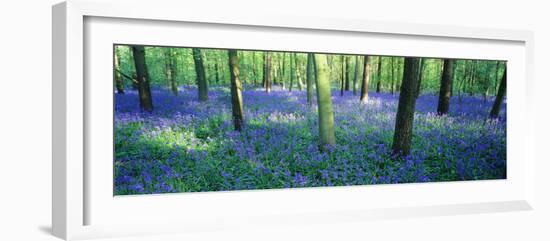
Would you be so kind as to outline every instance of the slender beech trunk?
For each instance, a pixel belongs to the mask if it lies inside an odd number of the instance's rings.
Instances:
[[[342,65],[341,72],[341,79],[340,92],[340,96],[342,96],[344,95],[345,83],[345,57],[343,56],[341,56],[341,67]]]
[[[174,66],[174,62],[172,54],[173,49],[169,48],[164,48],[165,66],[165,74],[167,82],[171,90],[174,95],[178,95],[178,91],[176,81],[175,83],[175,78],[174,73],[175,75]]]
[[[462,84],[462,95],[465,95],[467,92],[467,88],[469,81],[469,80],[471,76],[472,67],[471,63],[469,66],[468,63],[470,61],[465,60],[464,65],[464,74]],[[462,97],[461,98],[462,100]]]
[[[278,74],[278,64],[276,60],[275,59],[276,55],[275,53],[271,53],[271,75],[270,88],[271,90],[272,86],[277,84]]]
[[[234,127],[236,131],[241,131],[244,125],[244,114],[242,96],[242,86],[241,82],[239,78],[240,73],[239,68],[239,61],[238,56],[236,50],[228,50],[229,67],[230,71],[231,87],[231,93],[232,113],[233,117]]]
[[[380,93],[381,89],[381,73],[382,61],[382,57],[378,57],[377,74],[377,80],[376,89],[376,93]]]
[[[400,62],[398,70],[398,74],[399,72],[400,74],[399,82],[397,83],[396,90],[400,90],[401,88],[402,83],[404,78],[404,62],[405,58],[402,58],[402,60]]]
[[[271,80],[272,82],[271,75],[271,52],[267,52],[265,53],[264,68],[264,84],[266,92],[269,93],[271,92]]]
[[[276,53],[272,53],[271,56],[271,83],[270,88],[273,89],[273,85],[277,85],[277,82],[279,78],[279,63],[276,58],[277,56],[277,54]]]
[[[469,86],[469,95],[472,96],[474,95],[474,87],[476,80],[477,82],[477,67],[478,63],[477,59],[474,63],[473,61],[473,68],[471,74]]]
[[[504,71],[504,72],[500,82],[499,89],[492,108],[490,112],[490,116],[488,116],[492,119],[494,119],[498,118],[498,117],[503,100],[506,93],[507,73],[506,65]]]
[[[272,89],[272,86],[277,84],[278,74],[278,65],[276,59],[275,61],[276,54],[272,53],[271,54],[271,74],[270,89]]]
[[[359,56],[355,56],[355,67],[353,83],[353,94],[354,96],[357,95],[357,83],[359,79],[359,71],[360,61]]]
[[[498,73],[500,62],[498,61],[497,60],[495,65],[494,81],[494,90],[495,96],[498,92],[498,82],[499,84],[498,77]]]
[[[334,122],[332,101],[327,58],[325,54],[314,54],[315,62],[316,83],[318,108],[319,124],[320,148],[321,150],[326,151],[335,146],[336,140],[334,130]]]
[[[315,76],[314,59],[313,54],[309,53],[307,55],[307,72],[306,74],[307,80],[306,86],[307,84],[307,101],[308,105],[312,106],[313,92],[313,85],[315,80]]]
[[[124,94],[124,84],[123,79],[119,71],[121,71],[120,68],[120,54],[117,46],[114,49],[114,56],[115,80],[115,87],[117,91],[117,94]]]
[[[391,57],[391,93],[392,95],[395,93],[395,89],[394,82],[395,84],[394,76],[395,78],[394,73],[394,57]]]
[[[253,52],[252,55],[252,63],[253,79],[253,85],[256,86],[257,86],[257,82],[258,76],[257,78],[256,61],[256,52]]]
[[[329,67],[328,72],[329,80],[331,83],[331,89],[332,87],[332,81],[335,79],[334,76],[335,73],[338,73],[338,71],[335,71],[335,67],[336,68],[334,65],[336,60],[336,55],[333,55],[329,54],[328,56],[327,54],[328,69]],[[314,62],[315,64],[315,61]]]
[[[363,56],[364,60],[363,62],[364,68],[362,80],[360,98],[360,102],[363,103],[367,103],[368,101],[368,90],[371,74],[371,61],[370,61],[368,56]]]
[[[138,83],[138,92],[140,103],[140,107],[142,111],[152,112],[153,110],[152,98],[150,88],[149,77],[146,63],[145,58],[145,50],[143,46],[132,46],[132,49],[135,66]]]
[[[290,91],[291,93],[294,82],[294,81],[296,77],[295,71],[295,56],[291,55],[293,54],[288,54],[290,55],[289,59],[290,63],[290,76],[289,93]]]
[[[215,80],[218,85],[219,83],[219,68],[217,60],[216,59],[215,66],[215,72],[216,70],[215,76]]]
[[[176,71],[175,66],[176,66],[174,58],[171,58],[171,70],[172,74],[171,83],[170,87],[172,92],[174,95],[178,95],[178,87],[176,79]]]
[[[346,65],[345,72],[346,76],[345,81],[345,90],[348,91],[350,90],[350,83],[351,85],[350,78],[351,80],[350,76],[351,60],[352,59],[348,56],[345,56]]]
[[[454,95],[454,88],[456,80],[456,74],[454,74],[458,72],[458,63],[455,61],[453,61],[453,71],[452,69],[453,74],[451,82],[450,91],[450,97],[452,98]]]
[[[287,57],[286,59],[287,54],[285,53],[283,53],[283,57],[282,72],[282,87],[283,91],[285,88],[285,84],[286,70],[286,61]]]
[[[137,74],[135,68],[135,63],[134,66],[134,70],[135,71],[131,72],[131,79],[135,80],[137,81],[131,81],[131,85],[133,90],[138,91],[139,89],[139,84],[137,80]],[[131,57],[133,60],[133,50],[131,46],[128,49],[129,52],[132,57]]]
[[[285,53],[283,52],[281,57],[280,56],[279,67],[279,83],[282,87],[284,90],[284,57]]]
[[[296,78],[299,92],[300,90],[301,92],[303,88],[303,84],[301,76],[299,61],[298,60],[297,55],[298,54],[294,53],[295,68]]]
[[[266,89],[265,80],[266,79],[265,72],[265,67],[267,63],[266,59],[267,55],[267,52],[264,52],[264,57],[262,57],[262,75],[263,73],[262,78],[262,88]]]
[[[453,81],[454,60],[450,59],[445,59],[443,66],[443,72],[441,77],[441,81],[439,94],[439,98],[437,110],[437,115],[444,115],[448,113],[450,104],[451,90],[452,81]]]
[[[392,150],[394,155],[406,156],[410,154],[410,150],[413,133],[413,127],[415,107],[416,99],[414,95],[414,91],[418,84],[418,72],[420,68],[420,58],[406,57],[404,65],[404,76],[400,91],[398,107],[396,118],[395,130],[393,139]]]
[[[462,74],[459,76],[462,78],[458,79],[457,85],[458,83],[459,85],[457,86],[458,92],[458,99],[460,103],[462,102],[463,88],[465,81],[466,71],[466,61],[461,61],[463,66],[462,70]],[[458,65],[458,60],[457,63]]]
[[[485,67],[485,72],[483,84],[484,89],[483,90],[483,96],[484,102],[486,102],[488,101],[488,97],[491,86],[490,81],[489,75],[490,75],[487,70],[489,69],[489,64],[490,63],[486,62]]]
[[[208,85],[206,79],[203,61],[202,59],[202,55],[200,49],[196,48],[193,48],[192,51],[196,74],[196,80],[198,87],[198,95],[199,101],[207,101],[208,99]]]
[[[421,88],[423,76],[424,68],[426,64],[425,63],[426,60],[422,58],[420,58],[419,77],[418,83],[417,87],[415,91],[415,98],[418,98],[421,92]]]

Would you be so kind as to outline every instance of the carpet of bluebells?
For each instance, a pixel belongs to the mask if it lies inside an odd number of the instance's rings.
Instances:
[[[137,92],[129,90],[125,95],[115,95],[115,142],[114,179],[115,195],[158,193],[213,191],[255,189],[406,183],[471,180],[506,179],[506,103],[502,105],[501,116],[498,120],[486,120],[493,100],[486,101],[480,97],[466,96],[460,99],[452,97],[450,111],[446,116],[436,116],[437,96],[428,94],[420,96],[417,101],[414,123],[414,134],[411,155],[397,159],[391,156],[391,146],[399,94],[371,93],[368,104],[360,104],[357,97],[348,92],[342,98],[338,91],[333,90],[333,101],[337,146],[328,152],[320,152],[318,146],[317,105],[307,106],[305,92],[276,89],[267,95],[264,90],[251,88],[243,91],[246,125],[242,132],[233,131],[230,96],[228,88],[210,88],[208,102],[198,102],[196,87],[181,87],[178,97],[163,89],[152,89],[154,113],[140,113]]]

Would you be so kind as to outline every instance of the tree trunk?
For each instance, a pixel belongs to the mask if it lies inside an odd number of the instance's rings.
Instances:
[[[354,96],[357,95],[357,84],[359,76],[359,67],[360,63],[359,56],[356,56],[355,59],[355,69],[354,73],[353,88],[353,94]]]
[[[306,72],[307,78],[307,101],[308,105],[312,106],[313,90],[313,84],[315,80],[315,74],[313,54],[309,53],[307,55],[307,74]]]
[[[404,77],[401,86],[398,107],[396,118],[395,130],[393,140],[392,150],[394,155],[399,155],[406,156],[410,154],[410,148],[411,146],[415,107],[416,99],[414,95],[414,91],[418,84],[419,75],[418,74],[420,67],[420,58],[406,57],[404,67]]]
[[[452,69],[453,75],[451,80],[450,91],[450,97],[452,98],[454,95],[454,90],[456,74],[455,73],[459,72],[457,71],[458,67],[458,63],[454,61],[453,66],[453,71]]]
[[[265,78],[266,80],[265,72],[265,68],[267,61],[266,62],[267,52],[264,52],[264,57],[262,57],[263,62],[262,63],[262,88],[266,89],[264,88],[266,87],[265,84]]]
[[[381,73],[382,61],[382,57],[378,57],[377,75],[377,82],[376,89],[376,93],[380,93],[381,89]]]
[[[469,66],[467,60],[465,60],[464,63],[464,74],[462,84],[462,93],[460,99],[461,100],[462,100],[462,96],[466,94],[467,92],[467,88],[469,81],[470,76],[471,76],[472,67],[471,63]]]
[[[271,53],[271,74],[270,89],[272,89],[272,86],[277,84],[278,74],[278,64],[275,58],[276,58],[277,55],[275,53]]]
[[[303,84],[300,72],[300,67],[296,52],[295,54],[294,52],[295,65],[296,81],[297,79],[298,89],[300,91],[302,91],[303,87],[304,84]]]
[[[463,65],[462,70],[462,74],[459,76],[461,77],[457,82],[458,86],[457,84],[458,99],[460,104],[462,101],[463,89],[466,73],[466,61],[461,61],[461,62]],[[459,62],[457,60],[457,66]]]
[[[451,87],[453,79],[454,61],[451,59],[445,59],[443,66],[443,72],[441,78],[439,97],[437,112],[438,115],[444,115],[448,113],[450,104],[451,91]]]
[[[119,71],[121,71],[120,68],[120,56],[119,52],[118,47],[115,47],[114,50],[114,54],[115,80],[115,87],[117,91],[117,94],[124,94],[124,82],[122,77]]]
[[[205,72],[200,49],[196,48],[192,49],[196,75],[197,79],[196,80],[198,87],[198,93],[199,101],[204,101],[208,100],[208,85],[206,79]]]
[[[267,52],[265,53],[264,70],[264,79],[265,89],[267,93],[270,93],[271,91],[271,80],[272,82],[271,75],[271,52]]]
[[[216,70],[215,77],[216,83],[219,84],[219,68],[217,60],[216,59],[215,66],[215,72]]]
[[[398,68],[398,73],[400,74],[400,78],[397,80],[399,80],[396,87],[396,90],[400,90],[401,88],[402,83],[404,78],[404,62],[405,58],[403,58],[398,62],[400,62]]]
[[[421,92],[421,88],[423,75],[425,64],[425,59],[421,58],[420,57],[419,77],[418,83],[417,87],[415,91],[415,98],[418,98]]]
[[[174,95],[178,95],[178,91],[176,81],[175,83],[175,78],[174,73],[175,75],[174,66],[174,62],[172,54],[173,49],[169,48],[164,48],[165,66],[165,73],[167,81],[168,84],[171,90]]]
[[[382,58],[380,57],[378,57],[378,60],[376,68],[376,80],[377,80],[375,89],[377,94],[381,92],[381,66]]]
[[[319,122],[320,149],[325,151],[335,146],[336,142],[334,130],[334,122],[332,102],[327,59],[325,54],[314,54],[315,62],[316,82]]]
[[[342,65],[341,72],[341,81],[340,92],[340,96],[342,96],[344,95],[345,83],[345,58],[342,54],[341,59],[341,67]]]
[[[279,79],[278,81],[279,83],[282,87],[284,90],[284,57],[285,53],[283,51],[282,56],[280,54],[279,69]]]
[[[493,119],[499,118],[498,117],[503,100],[506,93],[507,72],[506,65],[505,67],[504,72],[500,82],[499,89],[492,108],[490,114],[490,118]]]
[[[293,87],[294,81],[296,77],[295,71],[295,56],[294,56],[291,54],[289,54],[290,73],[290,77],[289,92],[291,92]]]
[[[138,90],[139,92],[139,83],[137,82],[132,82],[132,89],[134,90]],[[132,75],[132,79],[136,79],[137,81],[137,73],[133,73]]]
[[[498,61],[496,61],[495,71],[494,76],[494,84],[495,82],[494,88],[495,96],[498,92],[498,73],[500,62]]]
[[[257,78],[258,80],[256,69],[256,52],[252,52],[252,63],[253,79],[253,84],[256,88],[257,84]]]
[[[327,60],[329,68],[328,73],[330,83],[331,81],[332,83],[334,73],[335,71],[334,72],[335,67],[334,64],[336,57],[336,55],[332,55],[331,54],[327,55]],[[315,61],[314,62],[315,64]]]
[[[363,61],[364,68],[362,82],[361,87],[360,102],[363,103],[367,103],[368,101],[368,90],[371,73],[371,61],[369,61],[369,57],[368,56],[364,56],[364,63]]]
[[[391,57],[391,93],[392,95],[395,93],[395,89],[394,82],[395,84],[394,76],[395,78],[394,71],[394,57]]]
[[[234,126],[236,131],[241,131],[243,127],[244,123],[244,114],[242,98],[242,86],[241,82],[239,78],[240,73],[239,70],[239,61],[238,56],[236,50],[228,50],[229,63],[231,84],[231,95],[232,111]]]
[[[286,67],[286,61],[287,57],[286,59],[287,54],[285,53],[283,53],[283,57],[282,72],[282,87],[283,91],[285,88],[285,84],[286,70],[287,72]]]
[[[134,67],[134,71],[128,74],[131,76],[129,79],[133,79],[137,81],[132,81],[131,84],[133,90],[138,91],[139,89],[139,84],[137,80],[137,74]],[[131,56],[130,58],[133,59],[133,52],[131,45],[129,48],[128,46],[128,51]],[[135,68],[135,63],[134,66]]]
[[[350,74],[351,62],[351,58],[349,56],[345,56],[346,65],[345,72],[346,76],[345,81],[345,90],[348,91],[350,90],[350,83],[351,85],[350,78]]]
[[[488,97],[491,86],[490,81],[489,75],[491,75],[488,72],[489,66],[489,62],[486,62],[485,66],[484,81],[483,88],[484,86],[483,92],[483,96],[484,102],[486,102],[488,101]]]
[[[469,91],[469,95],[472,96],[474,95],[474,85],[477,80],[477,65],[478,61],[477,60],[474,62],[472,62],[473,65],[471,74],[469,86],[470,90]]]
[[[152,112],[153,110],[152,98],[150,88],[149,77],[146,63],[145,58],[145,50],[143,46],[132,46],[132,49],[135,66],[138,83],[138,93],[140,101],[140,107],[142,111]]]

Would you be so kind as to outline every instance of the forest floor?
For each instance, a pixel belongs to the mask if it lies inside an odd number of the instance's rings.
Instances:
[[[452,97],[449,115],[436,116],[437,96],[426,94],[419,97],[416,104],[411,155],[397,160],[391,157],[391,147],[399,94],[371,93],[368,104],[359,104],[359,97],[347,91],[342,98],[338,90],[332,90],[337,145],[329,152],[320,152],[318,146],[317,105],[307,106],[305,91],[292,91],[277,89],[268,94],[263,89],[243,91],[246,126],[240,133],[233,130],[229,88],[210,88],[208,102],[198,102],[196,87],[181,87],[177,97],[164,88],[152,90],[154,108],[153,114],[140,112],[137,92],[129,90],[125,95],[115,95],[115,140],[114,181],[115,195],[134,194],[304,187],[354,185],[494,179],[506,179],[506,103],[502,107],[500,118],[496,120],[486,120],[492,104],[492,98],[487,101],[480,97],[464,96],[461,101],[456,97]]]

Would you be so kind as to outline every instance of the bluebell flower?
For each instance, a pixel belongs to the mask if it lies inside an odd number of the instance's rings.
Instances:
[[[114,175],[115,194],[188,191],[208,191],[303,186],[358,185],[384,183],[424,182],[450,180],[495,179],[506,178],[506,114],[495,121],[486,121],[487,113],[492,103],[475,96],[463,96],[461,104],[452,96],[450,113],[443,117],[436,115],[434,104],[438,101],[437,96],[426,92],[418,98],[416,105],[412,154],[402,159],[392,157],[390,149],[399,94],[371,93],[371,102],[365,105],[359,105],[356,97],[350,94],[340,97],[338,92],[333,91],[334,118],[337,142],[327,153],[319,150],[316,105],[308,107],[304,92],[275,89],[270,93],[245,85],[242,98],[245,105],[246,128],[240,133],[233,130],[229,92],[226,87],[213,86],[209,91],[210,99],[206,102],[198,102],[196,86],[179,86],[180,95],[174,96],[166,89],[153,86],[152,93],[155,110],[151,113],[140,112],[137,91],[128,89],[126,95],[115,95],[115,146]],[[207,131],[197,138],[198,129]],[[507,103],[503,103],[503,114]]]

